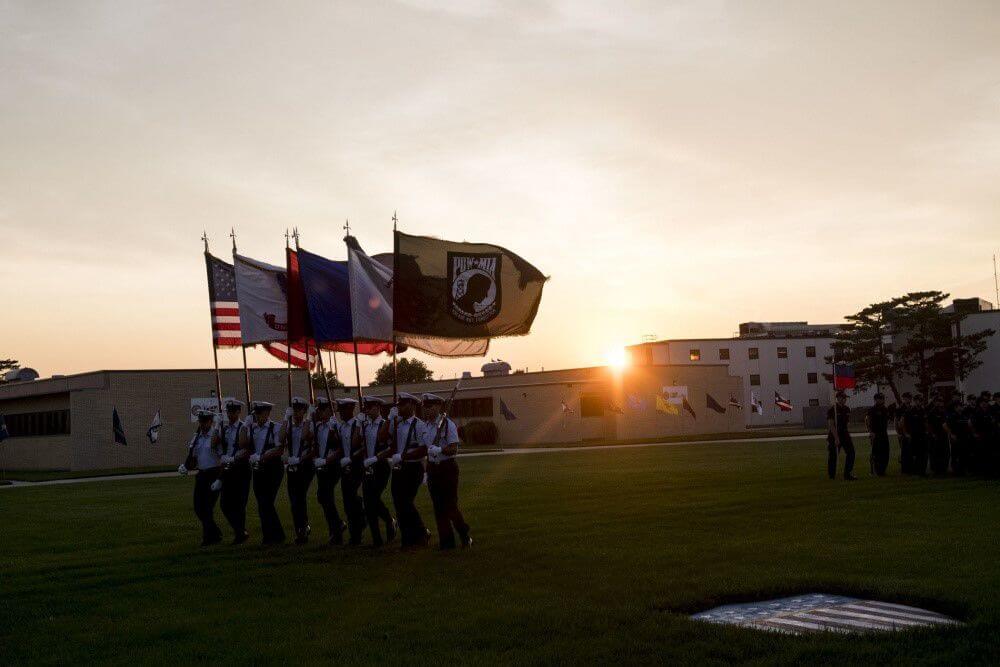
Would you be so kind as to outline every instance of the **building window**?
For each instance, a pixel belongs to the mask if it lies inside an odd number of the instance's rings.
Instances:
[[[815,358],[816,356],[816,350],[815,346],[808,346],[805,348],[806,352],[806,357],[809,358]]]
[[[729,348],[720,348],[719,353],[719,360],[726,361],[730,360],[730,352]]]
[[[758,374],[752,374],[749,376],[750,380],[750,385],[753,386],[759,386],[760,384],[760,375]]]
[[[5,421],[10,437],[32,437],[70,434],[70,410],[51,411],[5,415]]]
[[[449,412],[449,416],[455,418],[493,418],[493,398],[491,397],[470,398],[456,399],[452,402]]]
[[[788,347],[777,347],[777,358],[782,359],[788,359]]]
[[[786,373],[779,373],[778,378],[778,385],[789,385],[789,375]]]
[[[580,399],[580,411],[581,417],[603,417],[605,410],[605,400],[603,396],[599,394],[583,394]]]
[[[817,373],[813,372],[809,372],[807,375],[807,384],[817,384],[818,380]]]
[[[701,357],[700,349],[690,349],[689,354],[689,361],[699,361]]]
[[[813,398],[808,400],[808,405],[811,407],[818,407],[820,403],[819,404],[819,399]]]
[[[755,347],[750,347],[748,350],[748,358],[751,360],[755,360],[759,358],[759,348]]]

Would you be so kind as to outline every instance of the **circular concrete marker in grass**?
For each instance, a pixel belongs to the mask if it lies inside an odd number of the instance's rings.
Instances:
[[[958,624],[957,620],[923,609],[898,604],[817,593],[757,602],[722,606],[692,615],[691,619],[793,634],[801,634],[828,631],[854,633],[889,631]]]

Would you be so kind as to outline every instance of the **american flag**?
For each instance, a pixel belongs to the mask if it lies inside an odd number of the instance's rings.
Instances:
[[[787,399],[783,398],[777,391],[775,391],[774,402],[777,407],[782,411],[792,411],[792,406],[791,402]]]
[[[236,290],[235,270],[233,266],[207,253],[206,258],[213,339],[216,348],[237,347],[242,345],[239,309]],[[316,363],[316,349],[311,345],[307,357],[306,346],[293,343],[291,364],[300,368],[313,367]],[[263,345],[269,353],[283,361],[288,362],[288,346],[283,342],[269,342]]]

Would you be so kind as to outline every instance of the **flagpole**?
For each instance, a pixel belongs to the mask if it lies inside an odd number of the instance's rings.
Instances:
[[[252,396],[251,385],[247,362],[246,347],[242,341],[242,332],[241,335],[241,347],[244,375],[244,380],[248,414],[251,409],[252,401]],[[234,270],[236,259],[237,249],[235,232],[234,228],[231,228],[232,248],[234,263]]]
[[[311,373],[312,369],[310,361],[310,339],[306,337],[306,354],[307,374],[309,377],[309,390],[310,404],[315,404],[315,388],[313,384]],[[293,231],[293,235],[295,242],[296,252],[300,251],[299,236],[297,226]],[[320,354],[319,346],[316,345],[317,350],[316,351],[318,356],[322,356]],[[302,305],[307,307],[307,303]]]
[[[352,330],[353,353],[356,373],[356,377],[358,401],[359,410],[362,409],[363,398],[360,380],[359,358],[357,340],[353,336],[353,332]],[[346,237],[350,237],[350,232],[349,219],[345,221],[344,229],[346,233],[345,240],[346,245]],[[350,253],[348,250],[348,265],[350,262]],[[348,267],[348,274],[350,270]]]
[[[222,414],[221,379],[218,361],[217,347],[213,333],[212,344],[214,369],[216,385],[216,394],[219,412],[220,416]],[[206,268],[208,276],[209,286],[213,285],[213,278],[210,267],[210,263],[209,240],[207,236],[207,232],[203,230],[204,253],[206,261]]]
[[[292,348],[289,313],[287,307],[287,294],[286,297],[286,348],[287,358],[286,363],[287,385],[287,399],[290,408],[292,401],[292,375],[291,368]],[[290,249],[290,233],[286,227],[285,239],[286,237],[286,275],[288,268],[288,253]],[[308,347],[307,349],[307,367],[308,365]]]
[[[393,382],[393,404],[396,404],[398,397],[397,361],[397,352],[396,354],[397,339],[394,331],[393,330],[392,343],[392,360]],[[396,210],[392,216],[394,237],[397,230],[397,226],[398,220]],[[395,274],[395,256],[394,261],[393,271]],[[395,242],[394,244],[394,252],[395,250]]]

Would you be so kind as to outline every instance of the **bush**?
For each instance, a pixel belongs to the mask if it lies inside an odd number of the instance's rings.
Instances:
[[[498,429],[493,421],[479,420],[477,421],[471,421],[459,428],[459,436],[463,443],[473,445],[495,445],[498,440]]]

